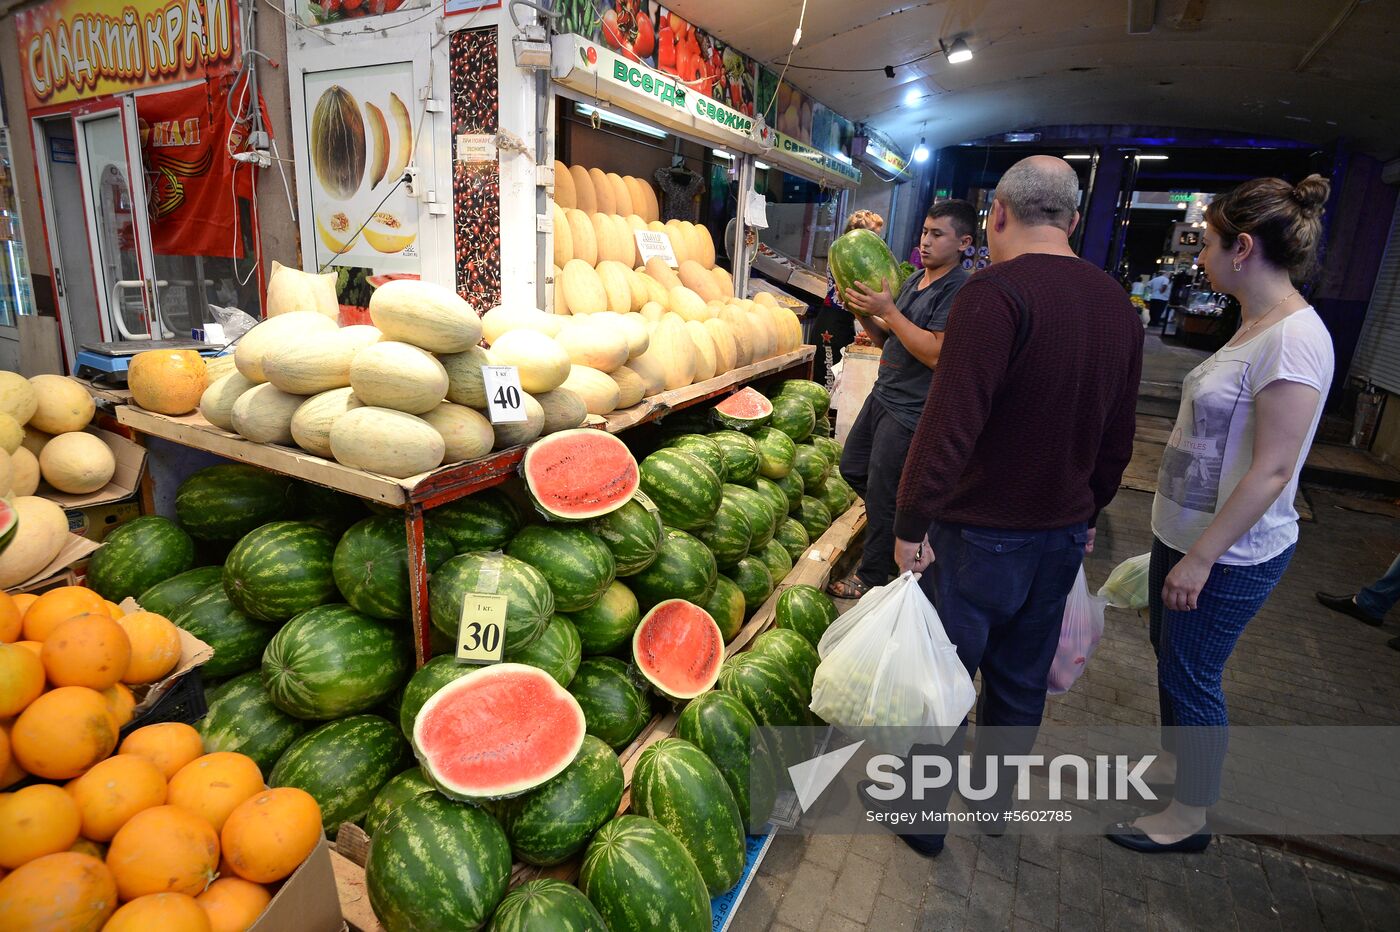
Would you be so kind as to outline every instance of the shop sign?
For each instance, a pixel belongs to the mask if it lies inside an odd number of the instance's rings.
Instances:
[[[908,167],[908,161],[897,153],[874,139],[869,139],[866,145],[865,157],[896,175],[904,174]]]
[[[199,78],[229,69],[238,54],[236,9],[233,0],[97,0],[53,0],[15,13],[26,104],[32,109]]]
[[[810,146],[780,132],[775,134],[775,149],[781,153],[808,161],[813,167],[835,174],[855,183],[859,183],[861,176],[859,170],[841,160],[827,155]]]
[[[668,76],[628,61],[603,48],[587,43],[581,43],[586,68],[610,79],[614,83],[691,115],[698,121],[711,127],[747,137],[753,129],[753,119],[699,92],[687,87]]]

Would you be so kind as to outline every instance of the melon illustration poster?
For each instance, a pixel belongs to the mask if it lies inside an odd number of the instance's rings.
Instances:
[[[410,61],[308,73],[304,78],[306,125],[303,170],[309,170],[317,268],[332,266],[364,267],[379,272],[420,272],[418,205],[408,192],[403,174],[414,155],[415,130],[422,116],[417,111]]]

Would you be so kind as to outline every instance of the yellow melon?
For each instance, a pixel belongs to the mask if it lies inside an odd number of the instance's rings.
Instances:
[[[81,384],[67,377],[46,374],[33,377],[29,380],[36,393],[36,409],[27,423],[35,429],[51,434],[80,430],[89,424],[95,412],[95,404],[87,389]]]
[[[39,459],[39,466],[44,479],[52,486],[62,492],[73,494],[85,494],[94,492],[106,486],[115,472],[115,457],[108,445],[96,436],[82,431],[60,434],[46,445]]]
[[[128,383],[136,403],[141,407],[153,412],[176,416],[187,414],[195,410],[207,385],[206,367],[202,357],[194,350],[152,350],[136,354],[132,359],[128,373]]]
[[[567,167],[558,160],[554,160],[554,196],[555,204],[560,208],[573,208],[577,206],[577,196],[574,181]]]
[[[31,382],[16,372],[0,370],[0,411],[11,416],[20,427],[25,426],[37,409],[38,400],[36,391]]]

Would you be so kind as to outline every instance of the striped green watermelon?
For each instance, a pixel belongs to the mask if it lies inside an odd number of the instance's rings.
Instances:
[[[553,432],[529,446],[520,469],[535,508],[549,520],[580,521],[602,516],[620,507],[637,491],[639,478],[637,463],[623,441],[608,433],[588,428],[578,428]]]
[[[169,617],[178,608],[213,585],[222,582],[222,566],[201,566],[184,572],[151,586],[138,596],[137,600],[143,610]]]
[[[787,500],[787,506],[783,509],[784,513],[790,513],[798,507],[805,490],[805,484],[799,472],[795,469],[786,476],[775,481],[784,492]]]
[[[689,702],[676,721],[675,734],[699,748],[717,767],[731,791],[743,822],[756,828],[768,820],[774,805],[778,776],[775,758],[751,713],[734,695],[721,691],[711,691]]]
[[[546,580],[554,596],[555,610],[567,612],[585,609],[597,602],[616,577],[615,563],[611,552],[601,540],[581,527],[570,525],[532,525],[522,529],[506,548],[509,555],[534,567]]]
[[[266,646],[276,632],[276,627],[251,619],[238,610],[229,599],[222,583],[218,583],[186,602],[169,617],[173,623],[211,646],[215,654],[201,667],[202,675],[210,677],[230,676],[258,668]]]
[[[784,628],[774,628],[760,634],[751,645],[750,650],[776,657],[792,672],[799,683],[807,688],[806,696],[810,706],[810,690],[820,659],[815,648],[800,633]]]
[[[759,554],[760,557],[768,568],[776,585],[784,579],[792,569],[793,561],[782,543],[776,539],[770,541]]]
[[[500,553],[469,553],[456,556],[443,563],[433,575],[429,582],[430,610],[433,623],[439,630],[453,638],[457,637],[464,596],[470,592],[503,594],[508,598],[505,646],[512,650],[522,648],[542,634],[555,610],[555,599],[548,582],[534,567],[515,558]]]
[[[177,519],[193,538],[205,540],[237,540],[255,528],[299,511],[299,503],[293,492],[300,484],[289,478],[246,464],[228,463],[202,468],[183,481],[176,492],[175,505]]]
[[[302,719],[325,720],[368,710],[401,689],[412,668],[412,647],[403,626],[368,617],[341,603],[319,606],[295,616],[277,632],[265,650],[262,663],[263,678],[274,703],[285,712]]]
[[[425,514],[425,523],[437,526],[451,542],[456,554],[480,551],[500,550],[521,529],[522,521],[519,509],[501,490],[493,488],[477,492],[465,498],[432,509]]]
[[[795,455],[795,445],[791,438],[784,433],[772,427],[764,427],[753,434],[760,455],[759,475],[772,479],[778,479],[788,475],[792,468]]]
[[[732,567],[749,552],[749,545],[752,535],[752,527],[743,503],[736,496],[726,495],[722,497],[720,508],[711,522],[693,531],[693,535],[709,548],[715,559],[716,565],[721,569]]]
[[[357,610],[374,618],[387,619],[407,619],[411,611],[407,533],[404,520],[397,516],[372,516],[361,520],[349,527],[336,545],[332,563],[333,578],[344,599]],[[424,523],[424,539],[426,564],[430,574],[453,555],[452,544],[439,525]]]
[[[839,466],[843,451],[843,447],[841,443],[829,436],[815,436],[811,438],[811,443],[824,454],[828,461],[835,467]]]
[[[196,725],[203,737],[205,752],[240,752],[253,759],[264,774],[268,773],[287,747],[307,731],[307,722],[288,715],[276,706],[263,683],[260,671],[254,670],[225,682],[208,695],[208,714]]]
[[[749,553],[760,550],[772,537],[777,525],[778,516],[767,496],[757,490],[741,485],[726,483],[723,487],[723,494],[737,499],[740,506],[748,516],[752,533],[749,545]]]
[[[833,517],[826,505],[812,496],[804,495],[796,516],[813,541],[821,537],[833,522]]]
[[[505,653],[504,659],[510,662],[526,664],[544,670],[562,686],[566,688],[575,674],[581,659],[581,643],[579,635],[573,623],[565,615],[555,614],[543,634],[534,641],[519,650]]]
[[[589,656],[611,653],[629,642],[640,619],[640,610],[636,597],[628,587],[619,581],[614,581],[604,593],[601,599],[586,610],[568,614],[578,635],[583,656]]]
[[[281,622],[311,608],[335,600],[338,594],[331,567],[335,543],[327,533],[312,525],[293,521],[275,521],[258,527],[239,540],[225,562],[223,579],[225,588],[233,604],[250,617],[262,621]]]
[[[372,715],[357,715],[324,724],[294,741],[278,760],[268,777],[268,785],[273,787],[294,786],[312,795],[320,805],[325,833],[333,838],[342,822],[359,822],[365,815],[378,791],[409,762],[408,745],[396,727],[385,719]]]
[[[663,929],[678,932],[697,932],[711,927],[711,906],[703,876],[681,842],[654,820],[638,815],[622,815],[611,820],[596,833],[585,853],[579,877],[579,887],[602,915],[610,932],[658,932]]]
[[[490,928],[491,932],[609,932],[607,925],[597,910],[578,888],[562,881],[550,878],[537,878],[512,889],[501,902],[492,918]]]
[[[828,511],[834,516],[842,514],[853,504],[855,497],[854,492],[839,474],[832,472],[816,488],[812,494],[827,507]]]
[[[396,810],[404,804],[418,797],[437,793],[437,788],[423,776],[421,768],[414,766],[389,779],[375,796],[363,820],[363,826],[367,834],[374,836]]]
[[[536,790],[500,803],[497,813],[517,858],[528,863],[543,866],[559,864],[584,849],[594,832],[615,815],[622,799],[625,778],[617,754],[601,739],[589,734],[574,760],[562,773]]]
[[[416,716],[428,699],[447,683],[482,669],[478,666],[458,663],[452,653],[434,657],[413,673],[402,692],[399,707],[399,722],[401,730],[405,737],[411,737]]]
[[[747,612],[752,613],[769,597],[775,585],[772,574],[761,557],[756,555],[750,555],[739,562],[728,575],[743,594]]]
[[[838,613],[835,605],[831,598],[815,587],[808,585],[797,585],[787,588],[779,597],[775,611],[775,625],[779,628],[792,630],[803,636],[811,646],[816,647],[825,631],[837,617]]]
[[[785,395],[795,395],[805,399],[813,406],[815,417],[823,417],[829,409],[830,401],[830,396],[825,387],[816,382],[809,380],[792,379],[780,382],[776,387],[776,391],[771,394],[775,398]]]
[[[783,545],[794,565],[810,544],[810,539],[805,528],[796,519],[789,517],[784,517],[780,522],[773,539]]]
[[[720,771],[698,747],[680,738],[665,738],[645,748],[639,756],[631,784],[631,804],[636,813],[654,820],[678,839],[695,862],[710,894],[716,896],[732,888],[741,877],[745,863],[745,840],[742,820],[733,795]]]
[[[786,434],[795,442],[801,442],[811,435],[817,419],[813,406],[807,399],[795,394],[782,394],[773,400],[773,416],[770,423],[772,427]]]
[[[798,444],[796,450],[794,465],[794,472],[801,476],[805,495],[813,495],[815,491],[822,483],[830,472],[830,464],[821,450],[809,444]]]
[[[687,700],[712,688],[724,657],[724,641],[717,623],[702,607],[681,599],[672,599],[661,602],[651,609],[641,621],[633,636],[632,651],[634,665],[661,695],[678,700]]]
[[[776,521],[780,524],[789,507],[789,503],[786,491],[776,481],[759,475],[751,484],[752,488],[762,494],[772,507]]]
[[[437,793],[411,799],[396,809],[372,837],[365,872],[371,907],[388,932],[428,932],[481,929],[506,894],[510,879],[511,861],[509,842],[497,821],[483,809],[449,800]]]
[[[737,431],[726,430],[713,432],[708,436],[719,447],[724,457],[727,483],[747,483],[758,474],[761,459],[758,446],[753,438]]]
[[[723,428],[751,433],[763,428],[768,422],[772,413],[772,403],[753,387],[745,387],[714,406],[713,417],[716,423]]]
[[[695,433],[677,435],[669,439],[662,446],[666,448],[678,448],[695,456],[712,469],[721,482],[726,481],[727,474],[724,455],[719,446],[706,435]]]
[[[299,504],[301,520],[318,527],[337,539],[351,526],[371,513],[366,504],[365,500],[309,482],[297,482],[291,494]],[[402,512],[392,511],[393,515],[402,519]]]
[[[702,606],[711,616],[719,627],[723,638],[726,643],[732,640],[742,628],[746,615],[746,607],[743,594],[734,582],[724,575],[718,575],[712,595]]]
[[[656,561],[643,572],[630,577],[629,585],[644,610],[668,598],[680,598],[700,604],[706,600],[713,588],[717,570],[714,556],[702,542],[684,531],[668,527]]]
[[[721,483],[717,475],[697,457],[678,448],[663,448],[646,457],[641,464],[641,488],[656,505],[666,525],[686,530],[700,527],[712,519],[719,508],[721,489]]]
[[[186,532],[169,519],[158,516],[141,516],[130,521],[109,532],[103,544],[89,558],[86,585],[106,599],[117,602],[129,597],[135,597],[158,583],[190,570],[194,563],[194,542]]]
[[[616,750],[626,747],[642,730],[650,720],[650,708],[645,696],[633,680],[623,662],[613,657],[592,657],[582,661],[569,689],[583,710],[588,734],[596,736]]]
[[[776,656],[745,651],[728,658],[721,670],[718,688],[740,700],[759,725],[771,727],[806,726],[811,724],[811,716],[803,696],[810,693],[810,683],[805,689],[791,670]],[[771,745],[777,756],[780,771],[809,757],[810,746],[799,731],[769,732],[777,740]]]
[[[655,560],[660,544],[663,525],[660,514],[654,503],[643,493],[639,491],[621,507],[591,522],[588,527],[610,550],[614,558],[617,576],[629,576],[645,569]]]
[[[833,424],[829,414],[817,418],[810,439],[826,438],[830,439],[834,437],[834,433]]]

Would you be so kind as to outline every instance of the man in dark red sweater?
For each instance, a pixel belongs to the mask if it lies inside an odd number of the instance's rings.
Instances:
[[[1086,551],[1092,550],[1096,516],[1112,500],[1132,452],[1143,343],[1141,323],[1124,291],[1107,274],[1075,256],[1068,240],[1078,221],[1079,183],[1071,166],[1056,157],[1034,156],[1017,163],[1001,178],[988,219],[987,237],[993,265],[970,278],[954,300],[940,360],[906,460],[897,501],[895,556],[900,569],[924,572],[921,580],[969,674],[982,673],[978,726],[1024,726],[978,733],[977,755],[1027,753],[1043,714],[1048,670],[1056,652],[1064,606]],[[902,836],[913,848],[931,856],[942,849],[942,834]],[[1002,770],[999,795],[985,809],[998,814],[1009,800],[1008,771]],[[940,752],[960,753],[962,734]]]

